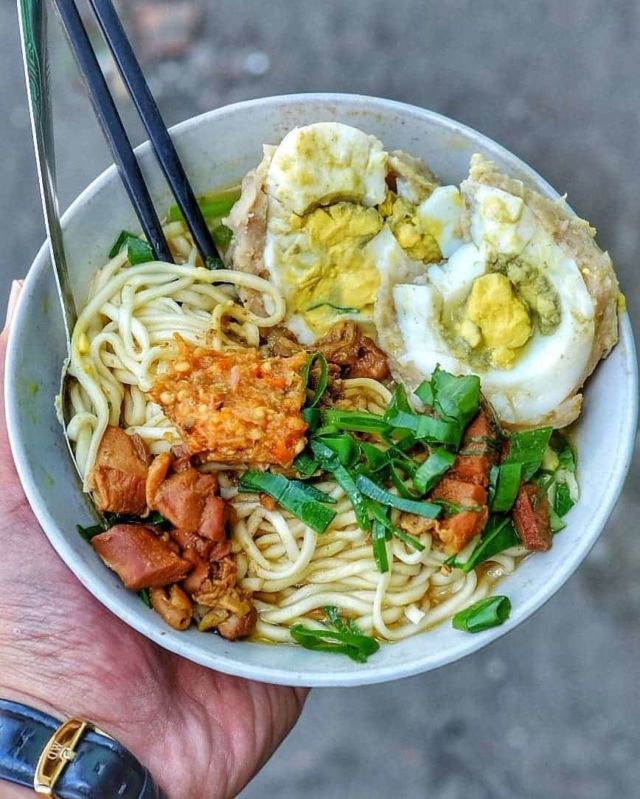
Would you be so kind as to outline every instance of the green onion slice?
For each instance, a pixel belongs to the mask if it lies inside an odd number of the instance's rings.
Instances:
[[[359,475],[356,480],[356,487],[366,496],[387,507],[391,507],[417,515],[429,518],[436,518],[439,514],[441,510],[440,506],[432,503],[407,499],[397,496],[382,488],[364,475]]]
[[[224,269],[224,263],[219,256],[207,256],[205,259],[205,267],[210,270],[214,271],[220,269]]]
[[[310,441],[310,447],[314,455],[323,469],[331,473],[335,480],[344,490],[353,508],[359,527],[364,530],[369,530],[371,525],[364,500],[352,476],[334,451],[320,440],[314,439]]]
[[[463,430],[458,423],[440,419],[430,416],[400,411],[387,422],[392,428],[409,430],[417,440],[451,445],[457,447],[459,445]]]
[[[546,427],[512,433],[509,437],[509,451],[502,463],[520,463],[522,467],[521,481],[528,482],[539,468],[552,433],[552,427]]]
[[[360,442],[360,448],[361,452],[364,457],[367,466],[370,471],[375,473],[385,468],[388,464],[388,456],[385,451],[372,444],[365,442]]]
[[[471,633],[480,632],[503,624],[509,617],[511,610],[511,603],[508,597],[498,595],[488,597],[479,601],[455,614],[452,619],[452,624],[455,629]]]
[[[379,644],[375,639],[362,633],[355,621],[342,619],[335,607],[326,607],[325,612],[327,616],[327,629],[310,629],[301,624],[294,625],[290,630],[291,637],[300,645],[307,649],[346,655],[356,662],[363,663],[373,654],[379,650]],[[332,625],[336,629],[330,629],[328,625]]]
[[[418,468],[412,477],[415,488],[423,494],[427,493],[451,467],[455,461],[455,456],[451,453],[441,448],[436,448],[431,451],[428,457]]]
[[[119,254],[125,246],[127,250],[127,257],[131,265],[135,265],[155,260],[153,251],[149,244],[145,241],[124,229],[117,238],[109,253],[109,257],[112,258]]]
[[[254,470],[248,470],[241,477],[239,481],[239,487],[241,491],[263,492],[275,499],[279,504],[318,533],[323,533],[336,516],[336,512],[326,507],[323,503],[333,501],[329,496],[315,489],[311,492],[308,491],[309,486],[300,482],[289,480],[282,475]],[[321,503],[318,499],[316,492],[325,496]]]
[[[220,224],[214,228],[211,232],[212,237],[214,242],[218,248],[226,249],[229,245],[233,237],[233,231],[224,224]]]
[[[98,524],[85,527],[78,524],[76,528],[79,534],[89,543],[92,539],[92,538],[104,532],[107,528],[102,524]]]
[[[466,561],[461,563],[455,558],[451,565],[461,569],[466,573],[470,572],[483,562],[489,559],[495,555],[521,543],[511,517],[492,516],[489,521],[480,540]]]
[[[517,496],[521,481],[522,471],[522,464],[517,462],[512,463],[503,463],[498,467],[496,475],[496,482],[491,507],[491,511],[499,513],[509,511],[513,505]]]
[[[372,524],[372,538],[374,558],[379,571],[382,573],[388,572],[389,567],[386,543],[388,538],[386,527],[376,518]]]
[[[431,381],[425,380],[417,387],[414,393],[426,407],[433,407],[434,403],[434,396]]]
[[[328,363],[326,358],[321,352],[314,352],[308,359],[301,373],[301,375],[305,389],[308,387],[312,368],[317,363],[320,369],[320,373],[317,384],[310,402],[307,403],[307,407],[315,407],[320,400],[326,390],[328,383]]]
[[[412,409],[409,403],[404,387],[399,383],[394,390],[391,398],[384,413],[384,419],[388,421],[390,419],[394,417],[401,411],[411,413]]]
[[[304,480],[309,478],[318,470],[319,466],[317,460],[311,456],[307,452],[303,452],[294,459],[293,466],[300,477]]]
[[[144,604],[149,608],[153,607],[152,606],[150,598],[149,590],[147,588],[143,588],[137,592],[139,597]]]
[[[443,419],[457,421],[464,429],[478,412],[480,404],[480,379],[477,375],[457,376],[453,375],[441,369],[437,366],[431,378],[431,383],[434,400],[433,407]]]
[[[388,510],[372,500],[367,500],[367,508],[374,521],[378,521],[384,527],[387,532],[387,541],[391,535],[397,538],[412,548],[418,551],[422,551],[426,548],[419,540],[402,530],[392,523],[388,517]]]
[[[325,425],[335,426],[340,429],[344,430],[367,433],[376,433],[380,434],[388,430],[388,425],[383,416],[366,411],[358,411],[335,409],[323,410],[322,418]]]
[[[236,189],[229,191],[214,195],[210,197],[206,196],[198,199],[198,204],[205,219],[212,219],[221,218],[227,216],[240,196],[240,191]],[[170,221],[183,221],[184,219],[182,212],[176,204],[169,208],[168,217]]]

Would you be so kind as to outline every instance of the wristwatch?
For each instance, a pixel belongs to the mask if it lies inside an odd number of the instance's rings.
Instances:
[[[89,722],[75,718],[63,723],[46,714],[24,705],[0,699],[0,779],[30,788],[37,793],[59,799],[165,799],[146,768],[121,744]]]

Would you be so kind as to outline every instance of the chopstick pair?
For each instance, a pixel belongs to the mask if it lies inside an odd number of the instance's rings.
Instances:
[[[155,154],[205,264],[212,266],[221,266],[220,257],[175,148],[145,79],[136,57],[111,0],[89,0],[104,37],[112,53],[120,73],[145,127]],[[173,258],[135,155],[74,0],[53,0],[76,61],[87,86],[92,104],[113,155],[119,173],[146,237],[157,259],[173,263]]]

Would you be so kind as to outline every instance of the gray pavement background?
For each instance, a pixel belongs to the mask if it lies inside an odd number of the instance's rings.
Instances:
[[[169,17],[161,2],[122,0],[121,6],[168,124],[216,106],[243,98],[298,91],[335,90],[382,95],[428,107],[474,126],[519,154],[560,190],[567,190],[573,207],[598,227],[600,243],[611,251],[634,319],[640,314],[638,166],[640,159],[640,7],[634,0],[510,0],[442,0],[438,2],[365,0],[306,2],[227,0],[172,0]],[[571,582],[528,623],[481,653],[438,672],[392,684],[359,689],[314,691],[297,729],[241,797],[291,799],[357,798],[442,799],[635,799],[640,796],[640,638],[637,627],[640,616],[640,472],[637,459],[621,501],[601,541]],[[0,139],[3,151],[0,191],[3,249],[0,305],[4,305],[11,277],[23,276],[43,237],[19,57],[14,3],[0,3]],[[110,162],[61,37],[54,30],[53,53],[62,198],[64,206]],[[125,117],[132,121],[131,108],[124,101]]]

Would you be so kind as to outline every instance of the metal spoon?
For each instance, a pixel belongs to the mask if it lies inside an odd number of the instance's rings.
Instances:
[[[77,311],[71,287],[65,254],[56,185],[55,157],[51,107],[51,97],[49,89],[48,54],[46,38],[47,22],[46,3],[42,0],[18,0],[17,4],[24,68],[37,169],[45,226],[49,243],[51,260],[63,317],[67,350],[67,356],[62,367],[60,394],[62,413],[65,423],[69,405],[67,401],[67,371],[71,354],[71,339],[77,316]],[[71,444],[66,434],[65,424],[65,439],[78,475],[82,478]]]

